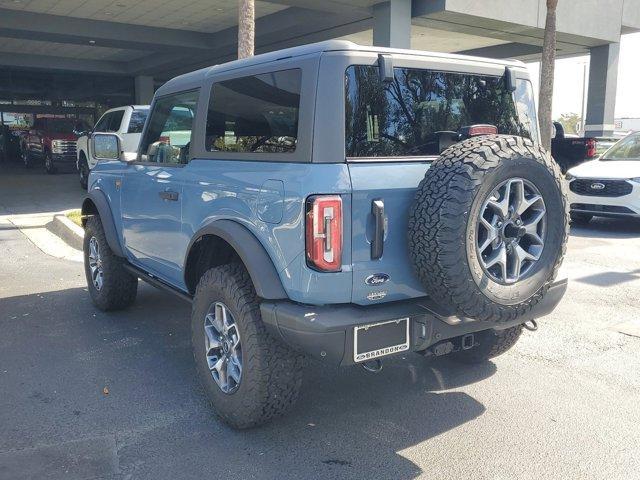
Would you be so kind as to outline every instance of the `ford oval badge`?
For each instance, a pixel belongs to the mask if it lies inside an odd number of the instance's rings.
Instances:
[[[606,186],[603,183],[597,182],[590,184],[591,189],[597,190],[601,190],[605,189]]]
[[[368,276],[365,280],[365,284],[373,286],[382,284],[386,282],[390,279],[389,275],[388,275],[384,273],[378,273]]]

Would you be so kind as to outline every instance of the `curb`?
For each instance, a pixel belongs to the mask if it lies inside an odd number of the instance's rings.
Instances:
[[[84,230],[69,219],[67,217],[64,213],[56,214],[51,222],[47,223],[46,228],[51,232],[59,237],[66,243],[73,248],[81,251],[83,250]]]

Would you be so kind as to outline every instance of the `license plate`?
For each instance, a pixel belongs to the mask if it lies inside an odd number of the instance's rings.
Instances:
[[[409,318],[402,318],[394,320],[354,327],[354,362],[358,363],[404,351],[409,350]]]

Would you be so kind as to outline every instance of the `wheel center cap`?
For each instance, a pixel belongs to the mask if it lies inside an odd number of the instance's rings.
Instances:
[[[518,239],[525,235],[526,231],[525,227],[521,226],[517,226],[515,223],[510,222],[505,225],[503,230],[503,234],[506,239]]]
[[[226,339],[222,342],[222,346],[224,353],[228,353],[230,348],[229,345],[228,341]]]

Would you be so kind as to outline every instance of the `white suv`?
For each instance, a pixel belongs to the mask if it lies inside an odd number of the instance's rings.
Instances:
[[[119,107],[106,111],[98,121],[93,130],[82,135],[77,141],[77,167],[80,177],[80,181],[82,188],[86,189],[89,172],[97,164],[97,160],[90,150],[90,138],[93,133],[115,133],[120,136],[124,152],[136,152],[145,122],[148,115],[149,109],[149,105],[134,105]]]
[[[569,170],[567,177],[570,183],[570,205],[572,222],[586,224],[595,216],[606,217],[625,217],[640,218],[640,132],[635,132],[622,139],[602,154],[600,158],[580,165]]]

